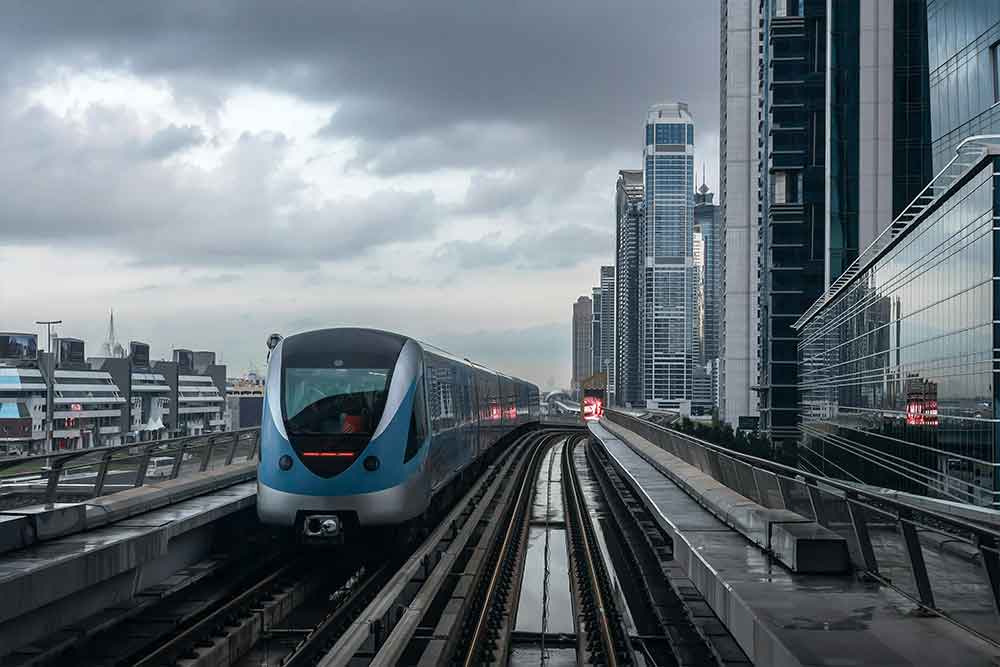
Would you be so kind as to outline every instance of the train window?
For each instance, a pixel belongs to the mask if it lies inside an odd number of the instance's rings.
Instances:
[[[426,415],[426,406],[424,398],[423,383],[418,381],[416,388],[411,418],[407,444],[404,454],[404,462],[408,461],[416,455],[420,448],[427,438]]]
[[[381,416],[384,405],[391,369],[362,368],[285,368],[284,405],[286,417],[286,425],[290,434],[344,434],[371,435]]]

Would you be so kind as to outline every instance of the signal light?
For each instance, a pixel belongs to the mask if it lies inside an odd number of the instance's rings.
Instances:
[[[293,464],[293,460],[290,456],[286,454],[281,456],[278,461],[279,468],[284,471],[289,470]]]
[[[365,469],[371,472],[375,471],[380,467],[380,462],[378,458],[374,456],[369,456],[364,459],[363,465]]]
[[[345,451],[308,451],[306,452],[302,452],[302,456],[307,457],[347,457],[352,458],[356,456],[355,452]]]

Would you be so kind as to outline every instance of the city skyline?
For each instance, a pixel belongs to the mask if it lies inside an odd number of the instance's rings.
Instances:
[[[95,346],[103,340],[107,308],[114,306],[123,337],[148,341],[156,351],[196,340],[222,354],[237,370],[264,357],[267,334],[351,324],[398,330],[555,389],[569,378],[568,321],[552,304],[570,302],[603,264],[613,263],[614,191],[606,186],[623,166],[636,166],[641,112],[659,99],[686,99],[701,118],[697,164],[705,163],[714,189],[717,157],[718,7],[679,2],[647,2],[626,13],[599,3],[572,3],[572,12],[533,6],[514,13],[433,2],[416,13],[406,7],[303,7],[289,13],[273,6],[167,6],[138,20],[130,3],[110,3],[98,18],[70,3],[57,29],[38,7],[0,9],[7,77],[0,86],[0,147],[6,155],[0,174],[7,214],[0,225],[5,241],[0,258],[11,275],[24,276],[30,288],[6,281],[0,288],[5,328],[39,333],[35,319],[63,318],[63,330]],[[681,20],[689,29],[667,41],[655,24]],[[359,60],[368,35],[383,35],[386,46]],[[240,37],[249,30],[258,36],[251,47]],[[439,76],[460,62],[459,76]],[[557,62],[547,56],[554,48],[565,54]],[[625,36],[639,48],[620,48]],[[682,56],[700,52],[693,64]],[[511,349],[538,353],[512,356]]]

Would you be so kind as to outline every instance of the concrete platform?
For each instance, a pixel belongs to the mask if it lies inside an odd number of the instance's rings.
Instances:
[[[85,528],[99,523],[100,527],[42,542],[0,556],[0,656],[111,605],[130,599],[136,592],[158,583],[175,571],[205,556],[210,548],[214,522],[254,505],[256,498],[256,481],[233,483],[220,471],[208,474],[199,485],[195,477],[104,497],[87,507]],[[171,502],[186,495],[188,499]]]
[[[149,483],[139,487],[79,503],[60,503],[49,509],[41,505],[0,511],[0,554],[56,538],[94,529],[134,515],[143,513],[255,478],[256,474],[256,462],[232,465],[183,478]]]
[[[1000,650],[942,618],[922,616],[919,608],[905,597],[879,584],[858,581],[854,575],[796,574],[691,497],[635,450],[640,446],[656,447],[619,427],[614,435],[601,424],[590,424],[591,432],[610,453],[613,463],[637,492],[673,541],[675,559],[755,664],[780,666],[803,665],[834,665],[904,667],[935,665],[956,667],[998,665]],[[786,524],[796,531],[808,524]]]
[[[850,555],[844,537],[796,513],[780,507],[780,501],[771,507],[764,506],[758,500],[745,497],[718,479],[618,425],[608,422],[602,422],[605,429],[616,438],[628,434],[631,446],[636,453],[711,513],[742,535],[762,548],[771,552],[779,562],[797,573],[845,573],[851,570]],[[738,468],[749,480],[748,488],[767,488],[767,485],[753,483],[756,471],[744,464]],[[719,472],[720,479],[727,477]]]

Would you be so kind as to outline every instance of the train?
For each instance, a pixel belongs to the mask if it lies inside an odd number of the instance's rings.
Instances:
[[[599,420],[603,416],[604,410],[605,390],[597,388],[588,388],[583,390],[583,397],[581,403],[581,417],[584,422]]]
[[[454,479],[515,431],[532,427],[540,421],[539,388],[534,384],[499,372],[404,335],[375,329],[338,327],[268,338],[269,356],[262,415],[257,483],[257,515],[263,524],[292,529],[303,542],[343,542],[352,532],[399,526],[419,520]]]

